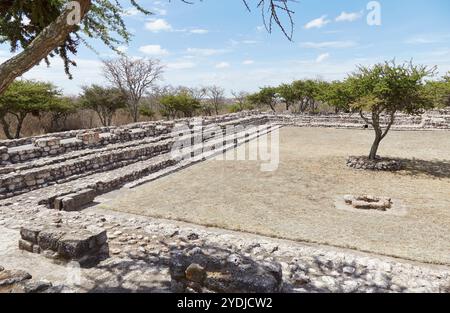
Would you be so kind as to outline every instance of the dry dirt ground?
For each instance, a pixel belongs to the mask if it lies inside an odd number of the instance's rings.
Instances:
[[[102,197],[107,200],[97,207],[137,214],[177,220],[282,238],[325,244],[430,263],[450,264],[450,131],[391,131],[381,145],[379,153],[384,156],[406,159],[407,169],[397,173],[359,171],[346,167],[345,160],[348,155],[362,155],[368,153],[373,137],[373,132],[369,130],[347,130],[312,128],[283,128],[280,132],[280,163],[278,169],[272,172],[261,172],[258,161],[225,161],[209,160],[131,190],[125,189]],[[369,194],[392,197],[401,201],[405,213],[399,215],[376,212],[339,210],[335,206],[335,198],[346,194]]]

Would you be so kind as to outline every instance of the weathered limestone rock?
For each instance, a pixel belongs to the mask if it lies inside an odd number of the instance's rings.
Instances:
[[[103,253],[107,244],[107,231],[96,227],[90,227],[86,229],[80,228],[75,228],[64,225],[58,227],[52,226],[39,226],[33,225],[20,228],[21,238],[19,241],[19,248],[26,251],[37,253],[43,252],[46,255],[51,255],[57,258],[73,260],[79,260],[96,257]]]
[[[34,142],[34,146],[42,148],[47,147],[53,148],[61,146],[60,145],[60,138],[54,137],[48,137],[44,138],[36,139]]]
[[[9,158],[8,149],[6,146],[5,146],[0,146],[0,164],[6,163]]]
[[[57,210],[71,211],[75,211],[88,204],[92,202],[96,196],[96,191],[92,189],[84,189],[74,193],[72,193],[61,197],[57,197],[54,202],[54,208]]]
[[[351,168],[363,170],[382,171],[398,171],[402,169],[402,163],[398,160],[379,158],[375,160],[371,160],[366,157],[362,157],[350,156],[347,160],[346,165]]]
[[[170,266],[170,272],[174,291],[183,292],[190,290],[197,292],[259,292],[263,293],[278,292],[281,290],[282,275],[281,265],[278,263],[257,262],[247,257],[238,254],[234,254],[230,251],[214,247],[190,247],[183,250],[176,250],[171,253]]]
[[[83,144],[90,145],[99,143],[100,139],[100,134],[97,132],[89,131],[91,132],[87,132],[79,134],[75,137],[83,142]]]
[[[28,273],[24,271],[20,270],[2,270],[4,271],[0,271],[0,287],[2,287],[15,284],[31,278],[33,277]]]
[[[27,272],[22,270],[5,270],[0,265],[0,293],[37,293],[48,292],[54,287],[52,283],[43,279],[38,281],[32,280],[32,276]],[[59,286],[60,288],[66,286]]]

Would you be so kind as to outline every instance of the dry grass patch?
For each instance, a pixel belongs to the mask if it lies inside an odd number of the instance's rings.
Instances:
[[[166,218],[290,239],[326,244],[432,263],[450,264],[450,161],[450,132],[442,131],[391,132],[380,147],[379,153],[383,156],[406,159],[406,170],[395,173],[359,171],[345,167],[346,156],[368,153],[373,136],[373,132],[366,130],[345,130],[310,128],[283,128],[280,133],[280,166],[275,172],[260,172],[258,162],[244,161],[207,161],[129,191],[122,191],[122,195],[100,205],[105,208],[143,215]],[[369,194],[400,199],[406,210],[405,215],[379,214],[364,211],[354,212],[335,209],[334,202],[336,197],[345,194]]]

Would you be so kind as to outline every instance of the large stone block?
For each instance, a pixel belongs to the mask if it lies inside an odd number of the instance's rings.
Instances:
[[[96,144],[100,141],[100,134],[97,132],[90,131],[92,132],[88,132],[82,133],[77,135],[76,138],[80,140],[85,144],[87,145]]]
[[[43,250],[48,250],[57,251],[58,249],[58,243],[60,239],[64,236],[66,232],[57,228],[45,228],[39,233],[38,238],[38,243],[39,247]]]
[[[38,243],[38,236],[40,232],[42,229],[42,227],[31,225],[32,226],[21,227],[20,232],[21,237],[22,239],[30,242],[36,244]]]
[[[19,239],[19,249],[22,250],[26,251],[31,252],[33,253],[33,249],[34,247],[33,243],[30,242],[22,239]]]
[[[28,273],[24,271],[20,270],[5,270],[0,272],[0,287],[2,287],[18,283],[32,278],[32,276]]]
[[[89,254],[96,246],[96,235],[89,232],[85,230],[79,230],[75,232],[68,233],[61,237],[58,243],[58,247],[57,251],[61,257],[69,259],[78,259],[84,256]]]
[[[53,255],[57,258],[79,260],[86,257],[90,259],[94,258],[103,253],[103,248],[107,247],[107,235],[106,230],[95,226],[89,226],[85,229],[71,226],[66,224],[58,224],[58,226],[30,226],[22,227],[21,232],[22,239],[19,240],[19,248],[30,252],[37,253],[43,252],[46,255]]]
[[[61,197],[57,197],[54,203],[54,207],[56,210],[73,211],[79,210],[82,207],[92,202],[96,196],[96,191],[93,189],[84,189],[74,193],[72,193]]]
[[[54,147],[60,146],[60,138],[54,137],[47,137],[45,138],[40,138],[35,140],[34,143],[35,146],[38,147],[42,148],[47,147],[56,148]]]

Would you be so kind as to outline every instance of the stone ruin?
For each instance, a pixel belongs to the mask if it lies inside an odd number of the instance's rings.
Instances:
[[[370,195],[352,196],[354,195],[345,195],[344,198],[345,203],[349,205],[356,209],[367,210],[371,210],[386,211],[392,207],[392,202],[391,198],[383,197],[377,197]]]
[[[138,246],[137,256],[148,254],[146,246],[152,239],[145,239],[144,235],[123,235],[125,229],[113,230],[119,223],[115,223],[106,230],[103,219],[94,227],[86,225],[84,213],[78,211],[91,203],[98,195],[125,186],[135,186],[202,160],[193,156],[203,149],[216,153],[221,153],[286,125],[294,126],[333,127],[362,129],[364,125],[356,115],[347,114],[331,115],[291,115],[267,113],[254,111],[202,118],[200,125],[198,119],[137,123],[119,127],[104,127],[95,129],[71,131],[14,140],[0,141],[0,213],[19,209],[17,215],[21,224],[19,248],[28,253],[37,253],[52,260],[65,261],[72,260],[90,266],[104,257],[113,258],[121,253],[119,247],[109,251],[110,242]],[[293,288],[314,285],[314,290],[334,290],[335,280],[332,276],[335,271],[344,273],[342,284],[345,291],[363,290],[361,286],[348,282],[354,274],[348,269],[354,266],[329,265],[326,261],[327,280],[323,283],[320,272],[307,271],[314,266],[313,262],[295,269],[283,268],[275,260],[256,259],[236,249],[228,249],[228,245],[209,247],[185,247],[180,244],[161,261],[169,265],[173,291],[194,292],[277,292],[286,289],[285,281],[293,281]],[[411,117],[400,115],[392,129],[450,129],[450,110],[425,112],[422,116]],[[392,203],[390,199],[365,196],[358,197],[348,196],[345,202],[356,209],[388,211]],[[181,124],[190,130],[187,141],[202,143],[179,159],[170,154],[175,141],[173,134]],[[364,169],[385,170],[391,167],[390,163],[378,163],[374,168],[359,163],[360,159],[352,158],[348,166]],[[247,126],[261,126],[257,128],[239,128],[228,138],[217,140],[215,134],[226,130],[229,126]],[[41,220],[35,216],[36,212],[48,214],[60,213],[67,219]],[[400,291],[397,285],[384,282],[375,283],[382,290]],[[0,272],[0,289],[10,283],[12,275]],[[197,138],[194,131],[197,126],[203,130],[203,136]],[[276,253],[278,248],[270,248],[268,254]],[[78,219],[67,222],[73,215]],[[148,219],[139,228],[148,225]],[[175,238],[175,231],[168,238]]]

